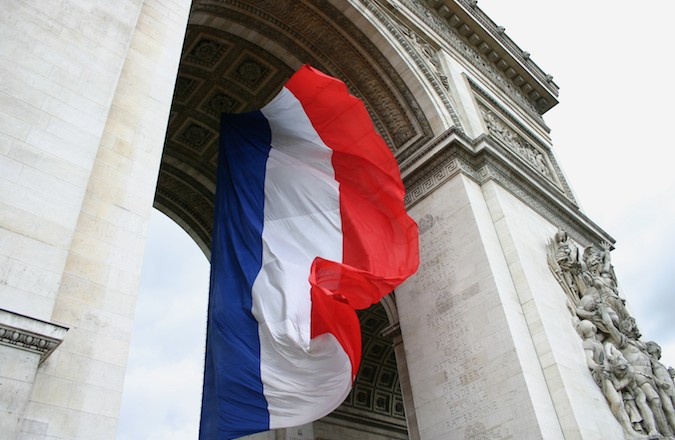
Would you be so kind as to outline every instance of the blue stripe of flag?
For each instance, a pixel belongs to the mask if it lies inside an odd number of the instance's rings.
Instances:
[[[251,291],[253,283],[261,268],[265,169],[270,150],[271,136],[269,125],[261,112],[222,115],[215,210],[212,238],[211,273],[208,314],[205,372],[200,430],[200,440],[236,438],[250,433],[269,429],[269,417],[260,374],[260,344],[258,332],[258,323],[251,313],[252,303]],[[248,188],[245,192],[236,188]]]

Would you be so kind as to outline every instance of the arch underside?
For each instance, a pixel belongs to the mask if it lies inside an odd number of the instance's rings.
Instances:
[[[174,93],[154,205],[185,229],[208,257],[211,238],[217,157],[219,116],[222,112],[239,113],[258,109],[271,100],[294,71],[306,63],[343,80],[352,93],[363,100],[379,132],[397,156],[428,141],[432,135],[430,126],[417,101],[389,59],[382,52],[383,38],[373,39],[377,29],[346,1],[332,3],[325,0],[294,0],[208,1],[198,0],[193,2]],[[381,333],[389,324],[384,308],[379,305],[359,313],[363,329],[364,353],[361,367],[353,391],[342,406],[327,419],[359,429],[390,432],[393,438],[405,438],[406,425],[392,342]]]

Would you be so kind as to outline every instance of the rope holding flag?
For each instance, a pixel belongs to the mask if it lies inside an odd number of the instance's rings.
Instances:
[[[362,102],[349,93],[344,83],[305,65],[292,76],[277,96],[260,110],[251,113],[222,115],[212,247],[205,372],[200,431],[201,440],[231,439],[270,429],[297,426],[319,419],[336,409],[349,393],[361,360],[361,333],[356,311],[376,303],[417,270],[419,262],[417,225],[407,214],[403,201],[405,192],[396,160],[382,138],[378,135]]]

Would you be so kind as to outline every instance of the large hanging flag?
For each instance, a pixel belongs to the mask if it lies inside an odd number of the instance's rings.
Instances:
[[[293,75],[278,95],[258,112],[223,115],[222,120],[211,260],[211,278],[207,333],[207,344],[200,435],[201,440],[230,439],[269,429],[297,426],[316,420],[336,409],[348,395],[359,366],[361,351],[360,325],[355,310],[370,307],[416,271],[419,262],[417,225],[406,213],[403,202],[404,190],[396,161],[381,137],[376,132],[363,103],[349,94],[345,84],[306,65]]]

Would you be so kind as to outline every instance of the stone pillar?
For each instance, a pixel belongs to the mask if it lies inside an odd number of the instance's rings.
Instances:
[[[52,315],[52,321],[70,326],[70,330],[61,347],[38,371],[31,399],[26,411],[23,433],[30,438],[36,422],[46,424],[46,435],[56,438],[114,438],[116,429],[143,255],[147,223],[151,211],[162,148],[189,9],[190,1],[146,0],[141,7],[100,142],[69,251]],[[109,4],[109,8],[118,8],[117,4]]]
[[[560,439],[564,438],[502,248],[480,186],[457,171],[454,176],[409,210],[420,226],[421,266],[416,274],[397,289],[397,301],[416,415],[421,438],[427,440],[471,437],[478,434],[493,438],[535,438]]]
[[[405,411],[409,440],[420,440],[419,428],[412,393],[405,349],[400,329],[400,325],[397,323],[385,331],[384,335],[392,337],[393,344],[402,396]]]
[[[69,327],[60,347],[41,364],[23,354],[4,350],[2,387],[11,386],[22,396],[30,395],[25,406],[19,438],[107,439],[115,436],[147,224],[151,208],[167,122],[190,5],[190,0],[125,0],[120,2],[65,0],[53,2],[15,1],[5,7],[0,22],[3,87],[0,114],[0,305],[13,314],[31,315],[29,322],[46,322],[54,328]]]

